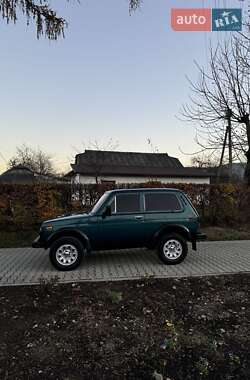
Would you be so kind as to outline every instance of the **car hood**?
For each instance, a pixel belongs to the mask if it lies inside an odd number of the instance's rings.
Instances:
[[[47,220],[43,222],[43,225],[50,224],[59,224],[64,223],[65,225],[74,224],[79,222],[83,222],[83,221],[88,219],[88,214],[84,213],[83,214],[79,214],[65,215],[59,216],[53,219]]]

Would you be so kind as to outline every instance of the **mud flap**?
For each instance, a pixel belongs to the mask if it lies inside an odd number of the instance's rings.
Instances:
[[[197,251],[197,244],[196,240],[193,240],[192,243],[192,249],[195,251]]]

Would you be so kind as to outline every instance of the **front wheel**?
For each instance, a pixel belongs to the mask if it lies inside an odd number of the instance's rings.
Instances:
[[[165,235],[164,235],[161,240],[158,247],[158,251],[159,257],[164,264],[173,265],[177,264],[183,261],[187,255],[188,251],[188,248],[186,240],[180,235],[173,233]]]
[[[62,237],[55,241],[52,245],[50,249],[50,259],[53,266],[62,271],[67,271],[72,270],[79,266],[81,262],[84,252],[84,248],[81,242],[77,238],[73,237]]]

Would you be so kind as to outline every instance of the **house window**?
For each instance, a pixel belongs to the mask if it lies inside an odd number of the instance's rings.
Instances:
[[[167,193],[149,193],[144,195],[145,197],[145,211],[181,211],[182,209],[181,205],[176,195],[175,194]]]
[[[115,180],[101,180],[101,184],[106,185],[115,185],[116,181],[115,183]]]
[[[131,213],[140,212],[140,194],[118,194],[114,199],[111,204],[111,209],[112,213]]]

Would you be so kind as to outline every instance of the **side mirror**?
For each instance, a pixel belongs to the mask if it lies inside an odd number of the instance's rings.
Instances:
[[[112,212],[111,211],[111,206],[110,205],[106,206],[106,207],[102,215],[103,219],[104,218],[108,216],[111,216]]]

